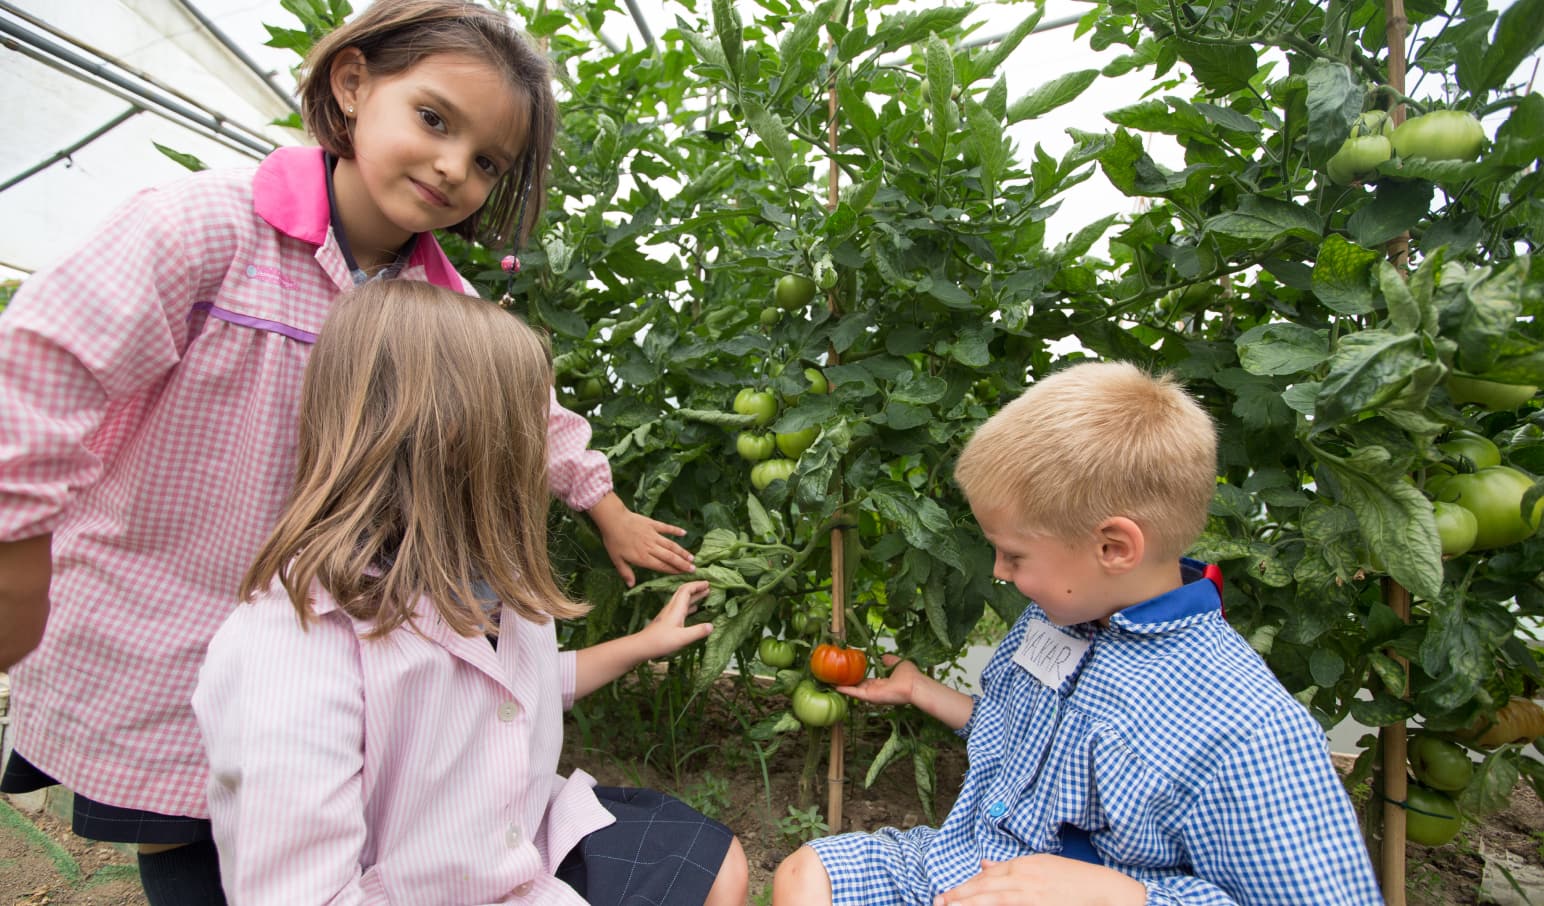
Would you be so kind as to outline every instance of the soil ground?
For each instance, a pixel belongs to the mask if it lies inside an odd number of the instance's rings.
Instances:
[[[744,692],[711,696],[706,708],[676,709],[663,685],[640,696],[591,696],[595,706],[570,716],[563,770],[581,766],[604,784],[652,786],[670,792],[715,815],[738,832],[750,860],[752,903],[767,903],[771,876],[780,859],[818,829],[811,824],[826,811],[826,745],[819,746],[818,812],[790,813],[800,799],[799,783],[807,753],[807,734],[794,733],[747,745],[743,729],[776,715],[780,704],[775,698],[747,706]],[[53,807],[32,811],[23,799],[0,797],[0,906],[144,906],[132,855],[123,849],[76,838],[58,815],[64,797],[56,795]],[[1544,878],[1544,806],[1525,784],[1520,784],[1508,809],[1466,829],[1452,844],[1438,848],[1409,846],[1408,902],[1425,906],[1467,906],[1484,902],[1529,903],[1525,898],[1505,899],[1511,889],[1499,867],[1506,865],[1536,906],[1544,906],[1544,888],[1527,878]],[[842,830],[871,829],[886,825],[907,826],[928,821],[914,784],[911,758],[897,760],[866,790],[861,775],[890,732],[887,723],[872,719],[860,722],[846,749],[848,766]],[[941,817],[957,790],[966,764],[962,748],[940,735],[933,806]],[[1488,890],[1500,890],[1499,899],[1481,898],[1482,880]],[[675,727],[673,732],[659,733],[658,726]],[[689,715],[672,721],[670,713]]]

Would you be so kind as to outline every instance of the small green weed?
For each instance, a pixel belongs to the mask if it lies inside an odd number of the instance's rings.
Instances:
[[[717,818],[723,814],[732,802],[729,781],[709,771],[704,771],[700,779],[684,787],[677,794],[680,799],[708,817]]]
[[[776,823],[778,830],[786,840],[795,846],[801,845],[809,840],[827,833],[829,828],[821,815],[819,808],[813,805],[805,809],[799,809],[792,805],[788,807],[788,816],[780,819]]]

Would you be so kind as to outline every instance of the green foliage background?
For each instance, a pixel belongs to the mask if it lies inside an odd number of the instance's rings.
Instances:
[[[1504,413],[1453,404],[1443,382],[1454,370],[1517,384],[1544,385],[1544,273],[1533,255],[1544,231],[1538,160],[1544,152],[1544,101],[1517,81],[1544,38],[1544,0],[1520,0],[1499,14],[1480,1],[1409,3],[1412,105],[1463,109],[1485,117],[1493,142],[1477,162],[1390,160],[1367,185],[1333,186],[1321,172],[1361,112],[1402,101],[1389,87],[1382,0],[1095,2],[1069,39],[1120,52],[1102,68],[1054,74],[1028,93],[1010,98],[1002,70],[1044,11],[1025,2],[1021,23],[999,41],[972,47],[967,5],[906,11],[885,0],[681,4],[682,15],[652,48],[608,48],[598,29],[614,2],[562,6],[506,4],[547,45],[560,73],[563,121],[546,220],[512,288],[514,306],[553,334],[563,399],[590,417],[623,494],[640,511],[688,528],[702,574],[715,581],[710,643],[682,664],[700,688],[738,658],[745,663],[764,631],[795,635],[830,605],[830,527],[844,525],[854,643],[890,645],[928,667],[954,658],[988,607],[1010,622],[1023,602],[990,580],[991,554],[951,481],[952,462],[972,429],[1037,376],[1082,355],[1130,360],[1180,375],[1219,422],[1220,482],[1209,528],[1194,555],[1223,564],[1229,618],[1326,727],[1349,716],[1371,727],[1408,719],[1447,734],[1544,685],[1531,635],[1544,613],[1544,537],[1443,561],[1424,480],[1445,465],[1434,443],[1460,427],[1493,437],[1513,466],[1544,473],[1544,416],[1536,400]],[[626,595],[585,521],[556,516],[562,566],[594,607],[577,640],[605,638],[637,627],[654,608],[636,596],[680,581],[661,577]],[[785,402],[773,429],[822,428],[790,481],[756,493],[733,441],[748,419],[729,410],[743,387],[773,388]],[[1005,131],[1077,99],[1096,81],[1135,71],[1153,80],[1144,100],[1107,113],[1105,130],[1076,133],[1065,155],[1012,145]],[[1140,213],[1105,216],[1053,244],[1044,226],[1066,191],[1086,179],[1108,179]],[[1498,807],[1522,774],[1544,790],[1540,760],[1511,745],[1492,752],[1462,803],[1473,814]],[[762,326],[777,277],[809,274],[824,288],[815,305]],[[872,767],[909,755],[921,786],[930,784],[930,744],[902,719]],[[496,251],[447,242],[461,266],[493,298],[507,289]],[[1377,564],[1416,599],[1409,624],[1395,617]],[[316,32],[338,4],[284,0]],[[1177,171],[1147,153],[1160,134],[1184,148]],[[820,366],[833,385],[830,395],[803,394],[803,368]],[[1409,235],[1410,274],[1390,264],[1385,243]],[[835,154],[827,154],[830,85],[836,87]],[[841,200],[827,206],[827,172],[836,166]],[[785,719],[748,731],[757,739],[792,727]]]

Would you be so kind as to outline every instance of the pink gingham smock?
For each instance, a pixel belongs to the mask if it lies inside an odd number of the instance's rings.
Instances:
[[[298,395],[311,344],[338,293],[354,285],[330,226],[322,150],[289,147],[275,152],[254,170],[210,171],[137,195],[70,256],[27,279],[0,320],[0,542],[53,533],[52,611],[41,646],[12,670],[15,746],[31,763],[87,797],[107,804],[171,815],[205,817],[206,760],[189,701],[207,642],[236,604],[238,580],[274,522],[292,484]],[[611,489],[609,467],[600,452],[586,450],[591,430],[583,418],[559,407],[554,399],[549,421],[549,479],[555,492],[573,509],[588,510]],[[430,236],[422,236],[400,276],[470,292]]]
[[[210,757],[209,805],[223,883],[230,902],[244,906],[311,904],[584,904],[584,900],[553,874],[580,838],[614,821],[592,792],[595,781],[581,770],[566,779],[556,773],[562,742],[562,712],[574,702],[576,655],[558,650],[553,620],[538,624],[503,608],[497,651],[485,638],[457,636],[426,601],[419,602],[414,622],[378,639],[364,639],[373,623],[350,618],[319,585],[311,589],[315,618],[304,631],[282,586],[276,583],[249,606],[238,607],[210,643],[193,700]]]

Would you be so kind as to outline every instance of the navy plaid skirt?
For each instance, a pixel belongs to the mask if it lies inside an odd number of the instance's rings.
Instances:
[[[88,839],[111,842],[158,844],[185,844],[212,840],[212,825],[207,819],[168,815],[100,803],[77,793],[73,797],[72,831],[77,835]],[[0,778],[0,793],[24,793],[54,785],[57,781],[23,757],[19,752],[13,751]]]
[[[617,818],[615,823],[587,835],[560,865],[556,875],[594,906],[689,906],[705,902],[734,836],[728,828],[678,800],[654,790],[598,786],[594,791],[601,804]]]

